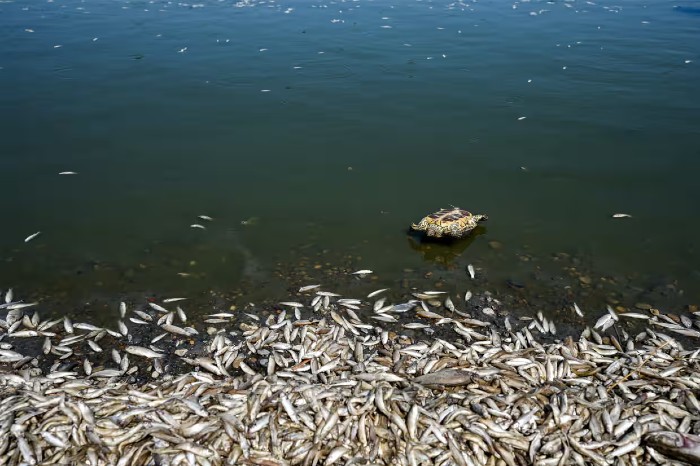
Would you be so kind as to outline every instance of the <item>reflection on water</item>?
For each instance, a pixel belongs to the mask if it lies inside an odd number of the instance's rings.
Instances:
[[[462,254],[477,238],[477,237],[486,233],[486,228],[482,226],[478,226],[468,234],[465,238],[456,239],[452,238],[445,238],[437,239],[428,237],[424,234],[413,231],[407,232],[407,241],[410,248],[415,251],[418,251],[424,260],[448,268],[454,267],[456,261]]]

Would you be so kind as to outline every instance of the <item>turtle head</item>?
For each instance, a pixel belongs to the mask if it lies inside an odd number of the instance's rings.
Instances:
[[[488,216],[486,215],[475,215],[475,218],[477,222],[484,221],[488,220]]]

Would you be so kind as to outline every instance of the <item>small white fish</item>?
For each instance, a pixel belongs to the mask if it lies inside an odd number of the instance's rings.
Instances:
[[[64,171],[57,174],[62,175],[76,175],[79,173],[72,171]]]
[[[415,322],[411,323],[409,323],[401,325],[405,328],[410,329],[419,329],[430,328],[430,326],[426,324]]]
[[[148,305],[153,309],[159,312],[161,312],[165,314],[167,314],[171,311],[169,311],[163,307],[155,303],[149,302]]]
[[[282,302],[278,303],[281,305],[288,306],[295,308],[302,308],[303,306],[303,304],[296,302]]]
[[[102,348],[95,342],[91,340],[87,340],[88,346],[90,346],[91,349],[96,352],[102,352]]]
[[[469,264],[467,268],[469,274],[472,280],[473,279],[475,278],[475,270],[473,266],[474,265]]]
[[[85,358],[83,362],[83,367],[86,375],[90,376],[92,373],[92,365],[88,358]]]
[[[200,215],[197,217],[203,220],[209,221],[213,221],[213,218],[209,216],[205,215]]]
[[[594,327],[594,329],[596,329],[600,328],[604,331],[613,324],[615,323],[611,314],[607,313],[608,314],[604,314],[601,318],[599,318]]]
[[[583,313],[579,307],[575,302],[574,304],[574,310],[576,314],[580,317],[584,317]]]
[[[184,53],[188,48],[189,47],[185,47],[181,49],[177,52],[180,53]]]
[[[34,302],[32,303],[19,303],[11,304],[7,305],[6,309],[9,311],[10,310],[17,310],[37,305],[38,303],[39,302]]]
[[[206,229],[206,227],[200,224],[194,224],[190,225],[191,228]]]
[[[8,304],[12,302],[13,296],[13,289],[11,288],[6,292],[5,297],[5,303]]]
[[[367,295],[367,298],[372,298],[388,290],[388,288],[386,288],[382,289],[376,290]]]
[[[118,370],[110,369],[105,369],[100,371],[92,373],[91,377],[109,378],[116,377],[122,375],[122,372]]]
[[[127,308],[125,302],[120,302],[119,310],[121,318],[125,318]]]
[[[24,242],[27,243],[38,236],[41,232],[39,231],[37,232],[32,234],[25,238]]]
[[[150,349],[138,346],[128,346],[124,349],[127,353],[148,358],[160,358],[164,356],[163,354],[154,351]]]
[[[633,217],[629,214],[623,213],[616,213],[612,215],[612,218],[629,218]]]
[[[465,302],[470,300],[471,299],[473,295],[471,291],[468,290],[465,294],[464,298]]]
[[[177,302],[178,301],[186,300],[188,298],[184,298],[180,297],[178,298],[167,298],[163,300],[163,303]]]
[[[373,273],[373,271],[372,270],[364,269],[351,273],[354,275],[364,275]]]
[[[299,289],[299,292],[304,292],[312,290],[317,288],[321,286],[319,285],[306,285],[308,286],[304,286]]]
[[[519,116],[517,120],[520,121],[521,121],[527,118],[528,117],[522,116],[520,118]]]
[[[181,322],[186,323],[187,319],[187,318],[186,314],[182,308],[178,306],[176,309],[177,309],[177,313],[179,318],[180,318]]]

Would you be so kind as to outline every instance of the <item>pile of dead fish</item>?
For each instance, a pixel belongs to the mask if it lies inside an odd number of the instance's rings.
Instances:
[[[555,324],[541,315],[512,322],[501,317],[496,300],[468,295],[455,301],[440,292],[414,293],[406,303],[390,304],[381,289],[362,300],[350,299],[311,286],[300,289],[301,302],[284,302],[265,319],[255,313],[215,312],[199,326],[187,326],[187,316],[175,298],[130,309],[121,304],[115,330],[63,319],[41,320],[32,303],[15,302],[10,291],[0,309],[0,464],[181,465],[209,464],[298,465],[567,465],[572,464],[623,465],[700,463],[700,377],[698,350],[686,349],[668,330],[692,337],[698,322],[688,315],[676,320],[661,313],[619,314],[610,309],[578,338],[551,342]],[[646,330],[632,337],[621,323],[626,319],[646,320]]]

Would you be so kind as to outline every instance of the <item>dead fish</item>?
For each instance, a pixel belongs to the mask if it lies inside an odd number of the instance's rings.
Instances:
[[[16,362],[22,360],[25,356],[19,353],[9,350],[4,350],[0,349],[0,363],[11,363]]]
[[[159,312],[165,313],[166,314],[170,312],[171,311],[169,311],[163,307],[155,303],[150,302],[148,303],[151,308]]]
[[[584,317],[583,313],[577,304],[578,303],[574,303],[574,305],[573,305],[575,313],[580,317]]]
[[[180,301],[185,300],[188,298],[178,297],[176,298],[169,298],[163,299],[163,303],[168,303]]]
[[[367,298],[372,298],[388,290],[388,288],[384,288],[384,289],[375,290],[367,295]]]
[[[471,279],[474,279],[475,277],[475,270],[472,264],[469,264],[467,267],[467,269]]]
[[[608,313],[599,318],[594,327],[596,329],[601,328],[602,331],[604,331],[608,328],[614,324],[614,320],[611,314]]]
[[[8,304],[12,302],[13,296],[13,289],[11,288],[6,292],[5,297],[5,303]]]
[[[206,227],[200,224],[191,224],[190,227],[193,228],[197,229],[201,229],[205,230],[206,228]]]
[[[149,349],[139,346],[135,346],[131,345],[133,346],[128,346],[124,349],[127,353],[148,358],[160,358],[165,355]]]
[[[281,305],[288,306],[294,308],[303,308],[304,306],[303,304],[296,302],[282,302],[278,303]]]
[[[687,462],[691,464],[700,464],[700,436],[666,431],[656,432],[648,433],[644,438],[645,443],[667,456],[673,459]]]
[[[400,304],[394,305],[392,310],[393,312],[402,313],[407,312],[413,309],[418,305],[418,301],[413,300],[406,303],[402,303]]]
[[[213,218],[209,216],[205,215],[200,215],[197,217],[203,220],[209,221],[213,221]]]
[[[72,171],[63,171],[58,173],[60,175],[76,175],[79,173]]]
[[[37,232],[32,234],[25,238],[24,242],[27,243],[38,236],[42,232],[38,231]]]
[[[16,310],[23,309],[25,308],[34,306],[38,304],[38,302],[34,302],[32,303],[16,303],[6,304],[6,309],[9,310]]]
[[[108,378],[117,377],[123,374],[122,373],[122,372],[118,370],[112,369],[105,369],[100,371],[94,372],[91,375],[91,377]]]
[[[354,272],[351,273],[354,275],[363,275],[372,274],[373,272],[372,270],[364,269]]]
[[[318,285],[312,285],[302,286],[300,289],[299,287],[299,292],[304,292],[312,290],[320,287],[320,285],[316,284]]]
[[[419,384],[433,386],[435,385],[440,386],[457,386],[466,385],[472,382],[474,378],[472,374],[462,369],[448,369],[427,374],[414,378],[413,381]]]
[[[430,328],[430,326],[426,324],[415,322],[413,323],[409,323],[401,325],[405,328],[410,329],[421,329]]]
[[[612,215],[612,218],[631,218],[631,215],[624,213],[616,213]]]

